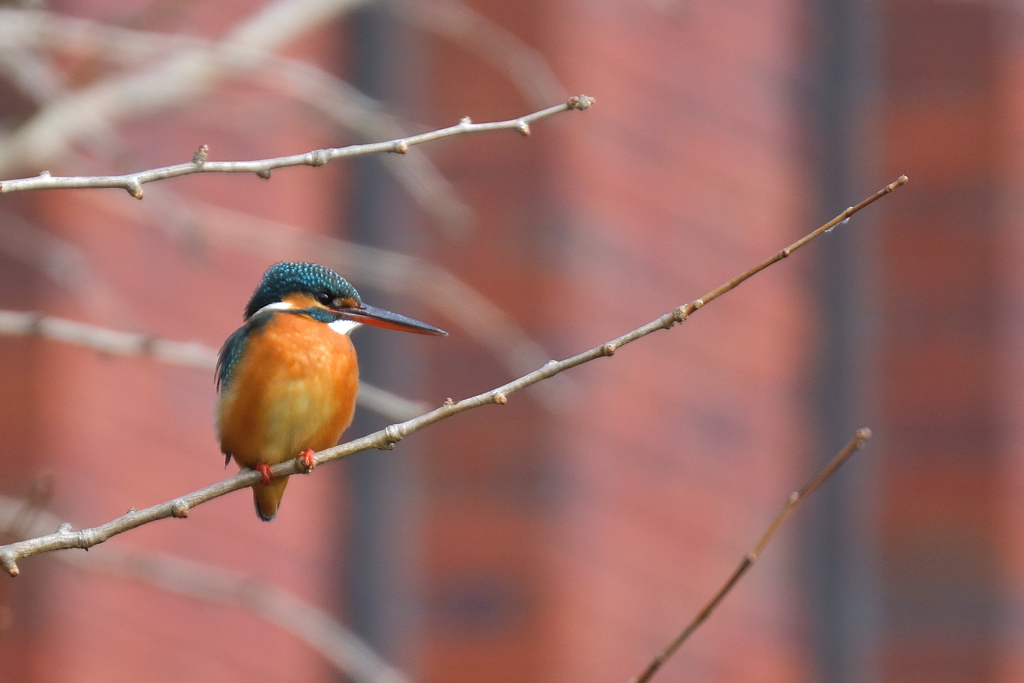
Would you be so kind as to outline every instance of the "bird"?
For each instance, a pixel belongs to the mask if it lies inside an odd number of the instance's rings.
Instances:
[[[271,478],[270,467],[295,457],[306,471],[314,465],[314,452],[336,445],[353,418],[358,387],[358,364],[350,333],[363,324],[426,335],[448,335],[444,330],[408,317],[365,304],[355,288],[335,271],[314,263],[279,261],[266,271],[244,309],[243,324],[227,338],[219,352],[214,378],[219,397],[215,415],[218,440],[227,465],[233,457],[239,466],[259,470],[262,479],[251,487],[258,517],[267,522],[275,518],[289,477]]]

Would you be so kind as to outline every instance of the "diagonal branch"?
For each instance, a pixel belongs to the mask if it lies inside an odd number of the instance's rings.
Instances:
[[[427,426],[457,414],[486,405],[506,403],[509,395],[567,370],[599,358],[611,356],[621,347],[657,331],[669,329],[682,322],[705,305],[734,289],[752,276],[786,257],[820,235],[845,222],[854,214],[907,182],[906,175],[900,178],[772,256],[692,302],[681,306],[649,323],[607,343],[561,361],[551,361],[535,371],[494,389],[457,402],[448,399],[441,407],[411,420],[392,425],[368,435],[316,453],[313,465],[340,459],[359,452],[372,449],[390,450],[401,439]],[[14,577],[20,572],[15,561],[21,558],[60,549],[81,548],[86,549],[103,542],[114,536],[147,523],[170,517],[186,518],[190,508],[239,489],[251,486],[261,480],[261,473],[246,469],[229,478],[171,501],[127,514],[94,528],[72,531],[69,525],[62,525],[54,534],[0,546],[0,566]],[[309,472],[301,468],[297,458],[271,467],[272,476],[277,477]]]
[[[154,338],[144,334],[119,331],[85,323],[29,312],[0,310],[0,336],[39,337],[92,349],[104,354],[130,356],[147,356],[159,362],[213,371],[216,366],[218,350],[196,342],[181,342]],[[413,401],[361,381],[356,403],[389,419],[405,420],[422,413],[426,408],[421,402]]]
[[[594,103],[594,99],[585,95],[572,96],[567,102],[514,119],[504,121],[473,124],[469,118],[464,118],[456,125],[429,132],[381,142],[315,150],[302,154],[248,161],[207,161],[209,149],[204,145],[198,149],[190,162],[116,176],[103,176],[57,177],[44,172],[37,177],[0,181],[0,193],[48,189],[121,188],[139,200],[143,198],[142,184],[169,178],[202,173],[253,173],[268,179],[273,169],[302,165],[317,167],[340,158],[383,153],[405,153],[413,146],[457,135],[505,130],[514,130],[525,136],[529,135],[532,122],[569,110],[586,110]]]
[[[830,462],[799,490],[790,494],[784,506],[755,545],[743,558],[739,565],[716,593],[675,639],[653,659],[637,677],[631,679],[630,683],[647,683],[661,667],[675,652],[706,620],[739,580],[754,564],[775,534],[801,501],[816,489],[836,471],[856,452],[861,449],[871,435],[871,431],[865,427],[856,432],[855,436]]]
[[[366,643],[329,613],[282,588],[244,573],[154,551],[116,546],[101,554],[62,554],[58,557],[76,568],[141,582],[164,590],[204,601],[234,606],[247,610],[290,633],[318,652],[355,683],[410,683],[410,679],[388,663]],[[53,514],[46,511],[45,504],[53,482],[43,476],[35,480],[27,496],[19,500],[0,495],[0,538],[22,538],[32,533],[41,533],[59,523]]]

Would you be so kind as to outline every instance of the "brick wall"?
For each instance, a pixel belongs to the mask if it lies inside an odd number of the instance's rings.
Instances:
[[[424,681],[624,680],[673,636],[727,575],[807,469],[809,440],[803,393],[811,300],[810,254],[795,258],[706,309],[683,327],[624,348],[614,358],[573,371],[559,388],[555,406],[531,393],[431,433],[431,526],[427,546]],[[644,2],[528,5],[510,16],[499,2],[475,5],[547,55],[566,88],[598,97],[596,108],[534,125],[531,140],[481,138],[447,146],[438,155],[480,214],[469,238],[436,251],[443,262],[499,302],[562,357],[606,341],[702,294],[772,253],[807,229],[798,112],[793,108],[801,25],[794,5],[676,5],[665,13]],[[665,677],[687,675],[705,680],[795,681],[805,674],[793,538],[787,533]],[[507,117],[524,110],[507,83],[483,67],[465,64],[458,50],[441,46],[436,61],[438,124],[469,114],[476,120]],[[489,361],[453,339],[436,378],[460,397],[502,380]]]
[[[997,6],[903,0],[884,3],[883,164],[889,172],[898,168],[912,177],[914,186],[900,202],[886,206],[881,251],[881,327],[878,399],[885,439],[882,446],[880,541],[884,634],[880,647],[880,681],[990,681],[1019,679],[1020,643],[1015,637],[1002,649],[1000,632],[1015,621],[1018,610],[1005,576],[1019,576],[1017,557],[1002,550],[1017,534],[1005,515],[1014,504],[1020,448],[1013,400],[1020,382],[1018,317],[1019,219],[1009,219],[1009,207],[1019,205],[1019,126],[1010,123],[1017,115],[1020,19],[1017,12]],[[1000,677],[1001,661],[1011,661],[1010,670]]]

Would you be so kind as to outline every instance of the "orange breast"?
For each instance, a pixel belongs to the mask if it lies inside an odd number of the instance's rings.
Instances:
[[[278,312],[273,319],[253,333],[247,341],[242,359],[233,370],[229,384],[223,389],[218,410],[218,430],[223,451],[232,455],[239,464],[251,467],[260,462],[272,465],[297,456],[305,447],[320,450],[335,445],[352,419],[358,387],[358,371],[355,351],[349,338],[332,330],[326,325],[300,315]]]

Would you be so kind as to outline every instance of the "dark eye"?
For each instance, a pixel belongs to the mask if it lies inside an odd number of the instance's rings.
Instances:
[[[326,292],[320,292],[316,294],[316,296],[318,302],[326,306],[330,305],[332,298],[330,294]]]

